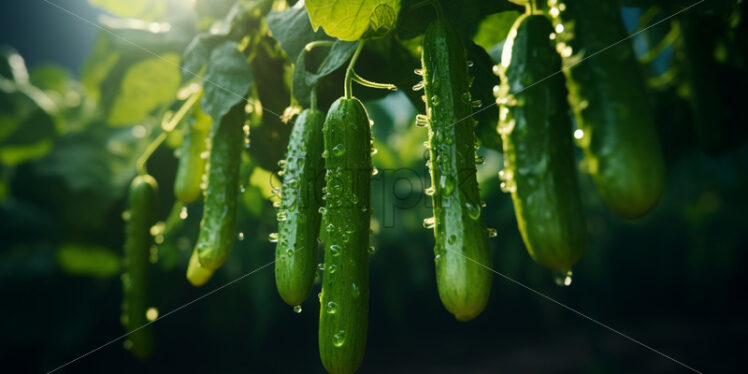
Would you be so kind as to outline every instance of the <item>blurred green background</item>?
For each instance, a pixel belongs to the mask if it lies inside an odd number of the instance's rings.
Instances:
[[[124,193],[135,172],[134,161],[151,138],[160,118],[146,115],[137,126],[111,127],[99,111],[107,93],[99,91],[97,70],[117,46],[94,26],[41,0],[0,2],[0,45],[4,45],[0,69],[4,84],[0,94],[0,316],[0,359],[6,372],[47,372],[123,334],[120,317]],[[748,338],[745,269],[748,262],[748,152],[745,109],[737,104],[746,86],[745,61],[731,58],[746,51],[717,43],[715,50],[702,53],[729,56],[717,62],[712,78],[679,76],[659,85],[683,61],[676,44],[646,64],[668,168],[666,192],[656,210],[641,220],[628,221],[615,217],[602,206],[588,175],[579,174],[590,234],[587,252],[575,269],[572,287],[557,288],[550,273],[530,260],[518,233],[510,197],[500,191],[497,173],[503,163],[500,153],[482,147],[478,152],[487,159],[478,169],[488,226],[498,229],[498,236],[490,240],[495,270],[703,372],[738,372],[744,367]],[[430,185],[424,159],[426,131],[414,125],[415,110],[402,91],[366,101],[378,150],[373,162],[380,172],[373,180],[373,222],[369,335],[362,373],[687,373],[679,364],[538,296],[498,275],[487,309],[474,321],[459,324],[440,304],[434,281],[432,231],[423,228],[422,219],[432,216],[424,189]],[[118,372],[323,373],[317,350],[318,301],[312,296],[298,315],[277,296],[271,266],[255,273],[155,323],[156,350],[149,360],[135,361],[119,340],[71,364],[59,372]],[[237,241],[230,259],[206,286],[195,290],[183,277],[199,224],[201,203],[186,205],[187,219],[180,219],[181,206],[172,206],[176,148],[181,140],[176,133],[155,154],[148,166],[160,186],[159,219],[165,223],[155,230],[157,247],[152,259],[152,304],[163,315],[273,260],[274,245],[266,239],[277,227],[270,197],[278,181],[252,160],[243,164],[239,230],[245,239]],[[707,79],[723,100],[715,113],[731,135],[718,149],[700,149],[692,113],[694,79]],[[638,54],[643,55],[667,35],[673,23],[667,22],[633,39]],[[84,1],[67,0],[54,2],[95,23],[103,12]],[[634,6],[621,10],[631,30],[650,12]],[[231,2],[215,0],[209,7],[219,18]],[[186,42],[170,40],[178,57]],[[500,45],[486,49],[495,58]]]

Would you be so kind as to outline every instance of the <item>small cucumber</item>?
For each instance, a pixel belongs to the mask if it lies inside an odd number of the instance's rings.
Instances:
[[[427,117],[419,116],[419,122],[427,122],[429,126],[430,164],[434,218],[426,221],[427,228],[433,225],[435,238],[435,262],[438,291],[443,304],[460,322],[474,319],[486,306],[490,293],[492,280],[491,267],[491,258],[487,241],[488,233],[481,214],[481,204],[476,173],[475,136],[475,120],[471,118],[472,113],[466,52],[454,30],[443,20],[437,19],[428,26],[423,43],[422,65]]]
[[[155,209],[157,186],[155,179],[149,175],[136,176],[130,185],[129,198],[129,215],[126,225],[124,253],[124,267],[126,272],[122,275],[123,289],[123,309],[122,322],[129,334],[127,338],[131,343],[132,354],[137,358],[142,359],[148,357],[153,349],[153,332],[150,326],[142,327],[147,324],[146,313],[148,306],[148,274],[150,250],[153,241],[150,232],[151,227],[155,224]]]
[[[324,161],[322,154],[324,146],[322,130],[326,114],[316,109],[308,109],[301,112],[294,125],[290,137],[287,156],[284,167],[280,209],[278,213],[278,243],[276,247],[275,278],[279,294],[286,303],[293,306],[300,305],[310,294],[317,265],[317,251],[321,217],[319,210],[323,184]]]
[[[355,372],[363,359],[366,343],[369,299],[369,279],[368,258],[370,219],[370,199],[372,166],[371,159],[371,136],[369,119],[363,104],[357,99],[340,98],[331,105],[324,124],[324,136],[326,177],[325,198],[326,206],[323,212],[324,273],[320,298],[321,306],[318,338],[321,360],[326,370],[332,374],[349,374]]]
[[[203,213],[196,247],[197,255],[200,265],[209,270],[216,270],[225,262],[229,255],[236,238],[236,209],[239,186],[239,176],[242,150],[245,140],[243,128],[245,122],[244,101],[233,107],[223,118],[212,137],[212,141],[207,169],[207,186],[205,191]]]
[[[561,70],[561,61],[548,37],[554,29],[544,16],[526,14],[517,19],[504,45],[501,64],[497,66],[502,82],[498,90],[499,115],[500,119],[498,130],[502,135],[505,167],[500,174],[503,180],[502,189],[511,193],[519,229],[527,249],[534,260],[548,268],[566,274],[581,257],[586,245],[587,230],[581,202],[573,156],[572,129],[563,75],[555,73]],[[542,79],[542,83],[534,84]]]
[[[201,193],[206,161],[205,154],[207,147],[206,143],[212,122],[212,118],[201,111],[198,99],[193,109],[192,117],[189,121],[189,126],[185,135],[181,148],[181,152],[174,186],[176,198],[185,203],[189,203],[197,200]]]

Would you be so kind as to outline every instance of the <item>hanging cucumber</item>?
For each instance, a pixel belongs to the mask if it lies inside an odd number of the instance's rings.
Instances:
[[[498,97],[500,122],[498,128],[503,140],[505,169],[501,173],[503,190],[511,193],[519,229],[529,253],[534,260],[562,275],[557,281],[568,283],[567,275],[571,268],[582,256],[586,243],[586,223],[581,202],[573,156],[572,130],[563,75],[556,74],[561,68],[561,61],[548,37],[554,29],[544,16],[525,14],[516,20],[504,45],[501,64],[496,66],[502,82],[498,89]]]
[[[189,203],[195,201],[200,195],[202,191],[203,176],[205,170],[206,158],[204,157],[207,147],[206,141],[212,124],[212,118],[204,113],[200,110],[199,99],[196,104],[194,104],[192,117],[189,122],[189,126],[185,135],[181,149],[181,153],[174,185],[176,198],[185,203]]]
[[[321,235],[324,243],[324,274],[320,296],[321,307],[318,340],[321,360],[326,370],[332,374],[350,374],[355,372],[363,359],[368,326],[369,284],[368,255],[369,251],[371,175],[373,170],[371,158],[371,123],[363,104],[352,95],[352,81],[372,88],[397,89],[393,85],[371,82],[357,75],[353,69],[363,46],[363,42],[359,42],[346,71],[344,90],[345,96],[335,101],[329,109],[323,126],[326,187],[324,191],[326,205],[323,209]]]
[[[203,215],[200,225],[200,231],[196,246],[197,257],[201,266],[209,270],[214,270],[220,267],[227,259],[236,238],[236,208],[239,186],[239,170],[241,159],[241,152],[245,142],[245,136],[243,129],[245,122],[244,101],[233,107],[222,119],[212,138],[207,169],[207,185],[204,196]]]
[[[316,109],[305,109],[296,119],[290,137],[287,156],[284,165],[280,209],[278,213],[278,243],[276,247],[275,278],[278,291],[283,300],[288,304],[294,306],[300,305],[310,294],[317,265],[317,239],[319,234],[321,217],[319,210],[323,184],[324,161],[322,154],[324,147],[322,129],[326,114]]]
[[[556,48],[570,68],[565,70],[570,102],[580,130],[576,135],[584,151],[586,167],[592,176],[601,197],[608,207],[617,214],[627,218],[637,218],[651,211],[658,202],[664,187],[664,163],[654,122],[653,112],[647,98],[645,85],[631,46],[625,39],[627,35],[615,2],[603,2],[591,0],[577,0],[558,4],[554,1],[549,1],[549,10],[555,29]],[[579,59],[595,55],[575,65]]]
[[[472,112],[465,50],[451,26],[440,17],[428,26],[423,42],[422,71],[426,102],[426,116],[418,115],[419,125],[429,124],[429,131],[431,183],[434,217],[426,220],[426,227],[434,227],[436,276],[439,295],[445,307],[461,322],[475,318],[486,306],[490,293],[492,278],[490,270],[491,260],[487,239],[488,233],[481,215],[481,204],[475,166],[475,120],[471,118]]]
[[[152,240],[150,229],[155,223],[155,210],[157,184],[154,178],[147,174],[138,176],[131,182],[129,196],[129,215],[126,225],[124,253],[124,266],[126,270],[122,277],[123,287],[122,322],[129,334],[127,338],[131,344],[131,351],[135,357],[142,359],[150,355],[153,349],[153,332],[150,326],[145,326],[148,322],[146,318],[146,312],[148,305],[148,274],[150,251]]]
[[[370,217],[371,163],[371,139],[369,119],[365,109],[358,99],[340,98],[331,106],[324,123],[324,134],[326,179],[325,206],[323,210],[324,274],[322,286],[319,337],[320,354],[324,366],[329,373],[354,373],[363,358],[367,331],[369,286],[368,259]]]

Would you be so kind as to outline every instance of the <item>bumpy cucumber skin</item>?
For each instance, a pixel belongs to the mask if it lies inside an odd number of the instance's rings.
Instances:
[[[204,199],[204,206],[199,235],[196,247],[200,265],[209,270],[216,270],[225,262],[229,255],[236,238],[236,204],[238,196],[241,153],[244,143],[243,125],[245,120],[244,103],[240,103],[234,107],[224,117],[212,138],[212,142],[207,169],[208,176]]]
[[[282,186],[278,238],[276,249],[275,276],[277,289],[282,299],[288,304],[293,306],[300,305],[310,294],[312,287],[317,264],[317,251],[321,217],[319,209],[324,181],[321,173],[324,169],[324,160],[322,156],[324,142],[322,130],[326,115],[317,109],[308,109],[301,112],[296,121],[290,136]]]
[[[587,0],[565,2],[566,7],[553,20],[554,26],[564,25],[564,30],[556,35],[557,49],[565,56],[567,64],[571,64],[580,56],[585,57],[597,52],[603,51],[564,71],[566,75],[570,102],[579,127],[585,133],[579,142],[584,151],[587,167],[605,204],[615,213],[625,218],[637,218],[651,211],[660,199],[664,186],[664,164],[661,148],[655,126],[653,111],[647,99],[645,84],[629,41],[621,42],[627,35],[615,2]]]
[[[190,119],[188,130],[181,147],[181,152],[174,186],[176,198],[185,203],[189,203],[198,199],[202,191],[201,185],[203,176],[205,169],[206,159],[202,157],[207,148],[206,140],[208,136],[212,122],[212,118],[202,112],[197,104],[193,111],[193,118]]]
[[[131,184],[129,195],[129,216],[126,226],[125,253],[124,264],[126,271],[122,278],[123,282],[123,311],[122,322],[130,334],[127,338],[132,342],[132,354],[137,358],[142,359],[148,357],[153,349],[153,332],[150,326],[139,328],[147,323],[146,312],[148,305],[148,274],[150,251],[152,240],[150,229],[155,222],[155,215],[154,211],[156,200],[157,184],[154,178],[149,175],[135,177]]]
[[[371,159],[371,136],[369,118],[360,100],[340,98],[331,105],[324,124],[325,165],[326,169],[326,207],[323,214],[322,233],[325,265],[320,302],[319,345],[321,361],[330,374],[349,374],[355,372],[363,358],[366,344],[369,298],[369,281],[368,256],[370,223]]]
[[[515,23],[506,41],[499,71],[502,79],[499,91],[500,115],[499,131],[502,135],[505,161],[504,180],[511,192],[519,229],[529,253],[535,261],[553,270],[568,271],[581,257],[585,249],[587,232],[573,157],[572,130],[563,75],[559,74],[547,77],[561,69],[561,62],[548,37],[552,30],[551,23],[541,15],[523,15]],[[541,84],[532,84],[546,78]]]
[[[481,213],[481,204],[475,166],[475,137],[468,83],[468,73],[464,48],[454,31],[444,21],[436,20],[429,25],[424,38],[422,64],[429,132],[431,172],[435,226],[435,265],[438,291],[443,304],[459,321],[466,321],[474,318],[485,308],[490,294],[492,279],[490,270],[491,260],[487,239],[488,235]]]
[[[186,274],[186,278],[193,286],[198,287],[204,285],[213,275],[214,271],[205,268],[201,266],[198,259],[197,250],[193,250],[193,252],[190,258]]]

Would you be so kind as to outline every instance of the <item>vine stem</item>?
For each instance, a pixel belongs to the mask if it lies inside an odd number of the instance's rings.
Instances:
[[[317,109],[317,100],[316,87],[312,87],[311,89],[310,96],[310,108],[313,109]]]
[[[437,16],[437,18],[441,20],[445,19],[445,17],[443,9],[439,1],[440,0],[431,0],[432,5],[436,12]]]
[[[358,46],[353,55],[347,68],[345,77],[344,94],[345,99],[352,99],[352,83],[355,74],[354,69],[355,64],[360,54],[364,44],[364,41],[360,41]]]
[[[136,162],[137,171],[139,175],[147,175],[147,170],[146,163],[150,157],[163,142],[171,131],[180,123],[189,110],[202,95],[202,88],[191,95],[174,115],[170,117],[165,116],[161,125],[162,132],[151,142],[145,150],[144,153],[139,156]]]
[[[138,159],[136,165],[137,170],[139,175],[146,175],[147,171],[146,164],[148,160],[153,153],[167,137],[168,132],[164,131],[151,143],[148,146],[142,155]]]

